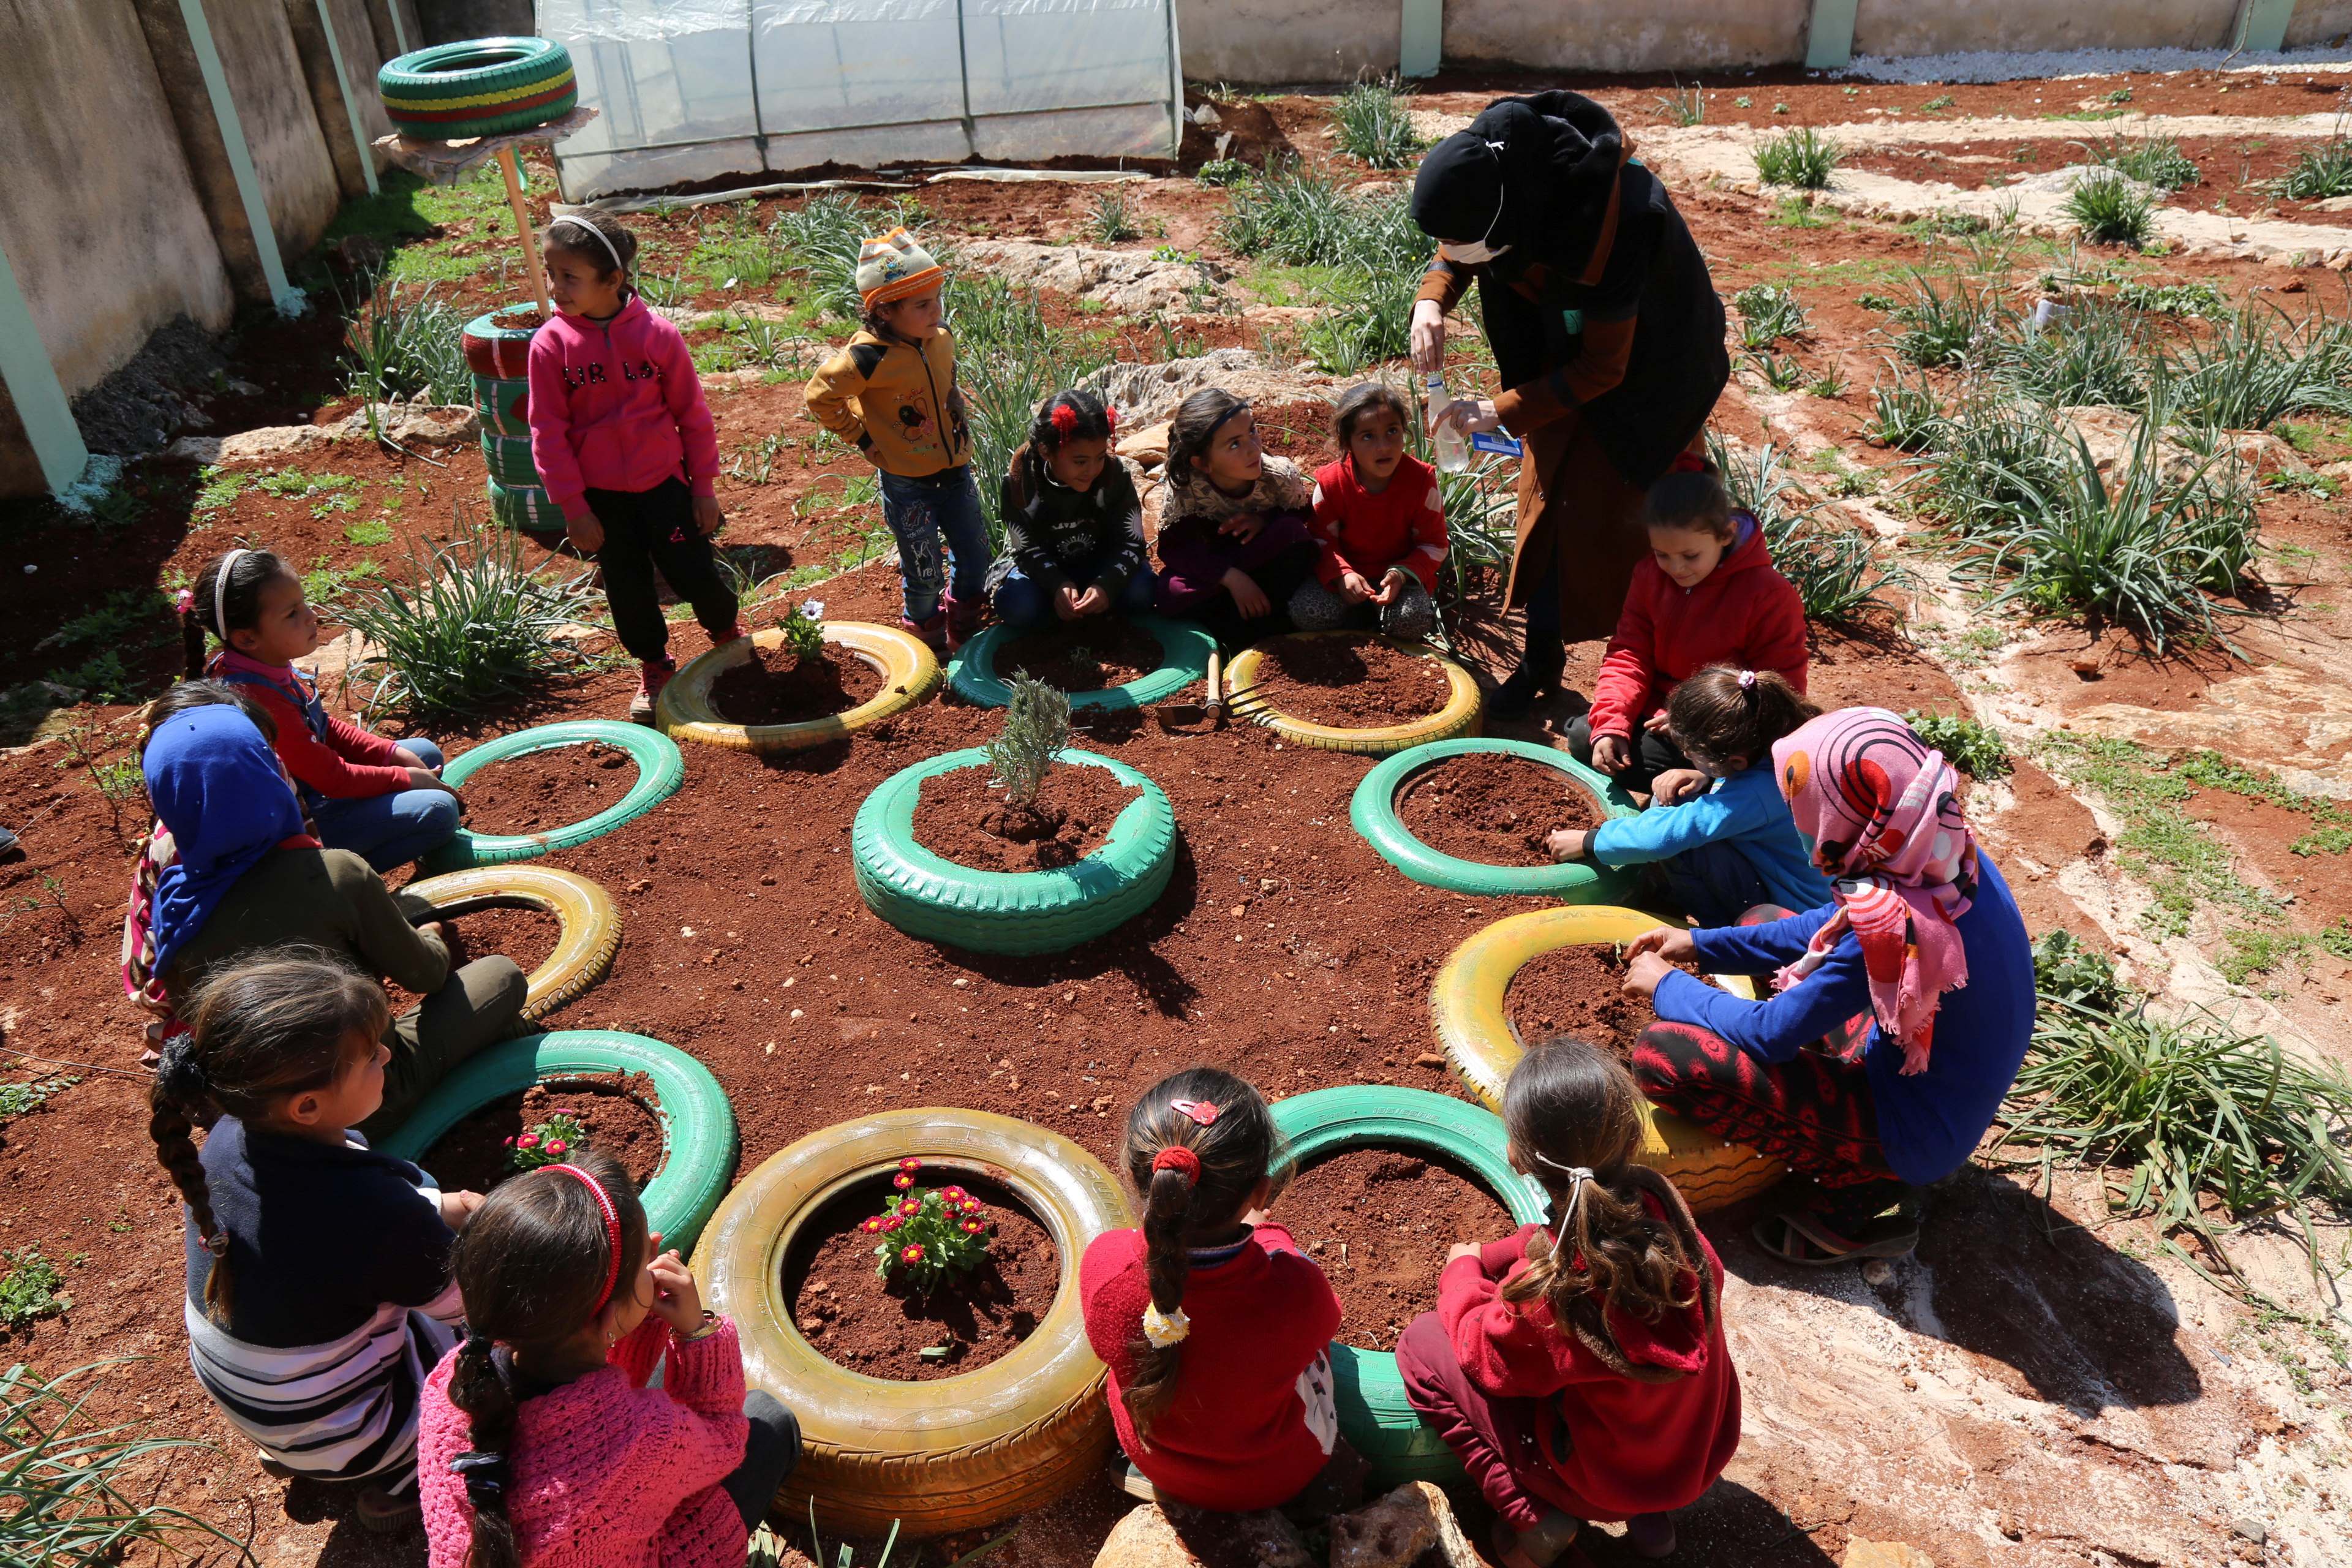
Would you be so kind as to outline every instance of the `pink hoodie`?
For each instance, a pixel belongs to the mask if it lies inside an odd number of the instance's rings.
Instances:
[[[589,489],[635,492],[652,489],[669,478],[685,477],[698,495],[713,495],[719,461],[714,424],[680,331],[632,293],[609,322],[559,312],[532,336],[528,360],[529,407],[532,458],[549,497],[570,521],[590,515],[583,493]]]

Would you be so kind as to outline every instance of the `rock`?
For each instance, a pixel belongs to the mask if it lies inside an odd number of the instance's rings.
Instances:
[[[1331,1519],[1331,1568],[1406,1568],[1434,1546],[1448,1568],[1484,1568],[1479,1559],[1462,1534],[1444,1493],[1433,1483],[1419,1481],[1406,1484],[1360,1510]]]
[[[1213,104],[1204,101],[1197,106],[1192,112],[1192,117],[1195,124],[1205,127],[1214,126],[1221,123],[1222,118]]]
[[[1115,363],[1093,374],[1082,383],[1120,409],[1123,425],[1137,426],[1167,420],[1186,396],[1204,387],[1218,386],[1242,399],[1265,405],[1312,401],[1335,402],[1340,385],[1328,375],[1275,366],[1255,351],[1224,347],[1199,356],[1146,364]]]
[[[1213,1562],[1216,1568],[1315,1568],[1297,1529],[1276,1510],[1243,1514],[1218,1514],[1175,1506],[1148,1504],[1127,1512],[1112,1529],[1095,1559],[1095,1568],[1207,1568]]]
[[[1858,1536],[1850,1536],[1846,1550],[1841,1561],[1841,1568],[1935,1568],[1934,1561],[1927,1552],[1906,1543],[1875,1542]]]
[[[260,427],[223,437],[194,437],[178,439],[167,450],[168,457],[230,468],[279,466],[291,459],[324,449],[332,443],[373,438],[366,414],[363,410],[330,424]],[[479,436],[478,416],[472,408],[458,405],[385,405],[379,412],[384,436],[403,446],[449,446],[474,440]]]
[[[2242,1518],[2232,1522],[2232,1532],[2238,1537],[2258,1546],[2264,1544],[2267,1537],[2266,1528],[2261,1521],[2248,1518]]]
[[[1141,313],[1201,309],[1202,301],[1222,299],[1221,284],[1229,270],[1216,263],[1192,259],[1165,259],[1151,253],[1007,239],[963,241],[958,246],[958,256],[988,264],[989,269],[1016,288],[1042,288],[1073,295],[1122,312]]]
[[[2127,459],[2138,432],[2138,418],[2127,410],[2104,406],[2084,405],[2066,407],[2059,412],[2083,437],[2102,473],[2110,473]],[[2225,451],[2232,451],[2251,475],[2279,472],[2300,473],[2308,468],[2287,442],[2267,432],[2228,432]],[[2168,478],[2182,479],[2192,473],[2206,460],[2179,438],[2184,433],[2175,426],[2159,438],[2158,457]]]

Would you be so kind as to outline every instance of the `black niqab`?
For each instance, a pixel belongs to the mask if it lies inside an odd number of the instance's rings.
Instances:
[[[1591,256],[1623,155],[1623,135],[1606,109],[1579,93],[1558,90],[1529,97],[1499,99],[1478,115],[1467,129],[1444,139],[1426,155],[1415,177],[1412,211],[1417,225],[1435,239],[1512,247],[1518,261],[1540,260],[1570,272],[1580,271]]]

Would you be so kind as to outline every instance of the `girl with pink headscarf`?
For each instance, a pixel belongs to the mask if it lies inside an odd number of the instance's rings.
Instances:
[[[2036,1005],[2031,945],[2015,901],[1997,869],[1977,845],[1957,802],[1957,773],[1891,710],[1856,707],[1817,717],[1772,746],[1775,778],[1816,868],[1833,880],[1834,902],[1801,915],[1695,932],[1659,927],[1634,941],[1626,988],[1650,996],[1660,1020],[1637,1045],[1634,1072],[1652,1100],[1729,1141],[1749,1144],[1813,1180],[1813,1190],[1758,1226],[1759,1244],[1790,1261],[1812,1265],[1907,1252],[1917,1237],[1917,1193],[1967,1162],[2012,1082],[2029,1041]],[[1694,959],[1707,973],[1771,976],[1772,994],[1761,1002],[1740,1000],[1672,966]]]

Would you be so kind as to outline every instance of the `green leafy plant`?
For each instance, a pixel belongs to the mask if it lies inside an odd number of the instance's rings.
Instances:
[[[2002,338],[2016,316],[1995,289],[1956,277],[1942,284],[1915,268],[1908,276],[1912,298],[1896,310],[1895,317],[1904,326],[1895,338],[1895,351],[1910,363],[1928,370],[1963,363]]]
[[[2115,298],[2122,306],[2152,313],[2180,317],[2219,317],[2228,310],[2227,296],[2217,283],[2204,279],[2162,282],[2127,278],[2116,284]]]
[[[1777,392],[1791,392],[1803,385],[1806,380],[1806,373],[1802,363],[1792,356],[1769,352],[1743,353],[1741,363],[1755,373],[1767,386]]]
[[[208,516],[228,507],[244,489],[247,480],[246,475],[208,465],[198,469],[196,477],[198,487],[192,507],[197,514]]]
[[[1934,446],[1942,437],[1946,417],[1940,398],[1924,375],[1906,373],[1902,363],[1889,360],[1886,366],[1889,375],[1881,378],[1873,388],[1873,412],[1863,426],[1866,437],[1897,451],[1916,451]]]
[[[2298,321],[2273,304],[2251,300],[2165,356],[2163,370],[2177,415],[2187,422],[2223,430],[2261,430],[2294,413],[2352,414],[2352,321],[2314,312]]]
[[[59,737],[66,758],[58,765],[80,770],[109,812],[110,827],[118,839],[125,838],[124,812],[131,809],[136,826],[143,828],[145,793],[142,769],[135,755],[107,761],[104,757],[105,745],[94,725],[72,724]]]
[[[856,262],[865,238],[902,224],[911,224],[917,211],[905,202],[893,206],[865,204],[842,192],[824,192],[813,195],[800,207],[781,213],[770,227],[769,241],[781,267],[806,278],[811,299],[831,315],[853,322],[863,314],[863,304],[856,282]],[[945,247],[933,237],[926,239],[926,247],[944,266],[950,260]]]
[[[0,1125],[38,1109],[51,1098],[80,1081],[77,1077],[57,1076],[36,1080],[0,1084]]]
[[[783,635],[784,645],[799,662],[825,658],[826,646],[824,635],[824,604],[821,600],[811,599],[787,608],[779,617],[776,624]]]
[[[2087,946],[2071,931],[2060,927],[2035,940],[2032,949],[2037,991],[2042,998],[2091,1008],[2111,1010],[2122,1005],[2126,994],[2111,957]]]
[[[1927,101],[1921,108],[1921,112],[1933,112],[1948,110],[1955,106],[1956,100],[1952,94],[1939,94]]]
[[[2028,396],[2054,406],[2095,405],[2125,407],[2135,405],[2146,398],[2155,356],[2147,328],[2135,313],[2100,300],[2085,299],[2043,329],[2003,341],[1994,357],[1996,374]]]
[[[421,400],[438,405],[463,405],[471,402],[472,384],[461,342],[465,313],[435,296],[432,286],[406,294],[390,282],[379,282],[353,312],[345,328],[343,362],[351,395],[364,400],[372,414],[376,405],[395,400]]]
[[[1842,357],[1815,373],[1806,385],[1806,389],[1811,395],[1827,399],[1842,398],[1850,384]]]
[[[504,1140],[509,1165],[514,1172],[524,1172],[563,1162],[572,1153],[586,1146],[587,1130],[569,1110],[551,1110],[545,1121]]]
[[[1218,220],[1219,237],[1235,253],[1294,266],[1358,267],[1420,273],[1427,260],[1431,242],[1412,220],[1405,194],[1392,190],[1360,196],[1342,188],[1331,176],[1291,164],[1267,170]]]
[[[1923,743],[1937,751],[1957,769],[1980,781],[2009,776],[2013,765],[2008,748],[1998,731],[1976,719],[1956,714],[1929,714],[1912,710],[1904,714],[1905,721]]]
[[[58,1268],[36,1245],[18,1249],[0,1250],[0,1330],[13,1331],[71,1308],[72,1299],[63,1291],[64,1279]]]
[[[362,481],[351,476],[333,473],[310,474],[297,468],[289,468],[261,476],[254,481],[256,488],[271,496],[281,499],[299,499],[357,489]]]
[[[1791,129],[1757,147],[1753,158],[1761,180],[1767,184],[1812,190],[1826,189],[1845,152],[1840,143],[1809,126]]]
[[[1008,806],[1033,807],[1045,781],[1069,741],[1071,704],[1066,692],[1017,670],[1007,682],[1011,694],[1001,731],[985,748],[993,781],[1005,789]]]
[[[1789,288],[1759,283],[1738,291],[1732,300],[1741,318],[1740,339],[1743,347],[1755,351],[1769,348],[1784,338],[1801,336],[1808,331],[1808,314]]]
[[[1880,592],[1908,580],[1908,573],[1885,567],[1866,533],[1825,523],[1811,506],[1790,507],[1784,499],[1791,485],[1776,445],[1768,438],[1745,458],[1736,455],[1718,434],[1708,432],[1708,455],[1735,506],[1756,516],[1775,567],[1796,588],[1808,619],[1830,622],[1851,622],[1883,605]]]
[[[877,1277],[905,1286],[914,1294],[926,1295],[952,1279],[967,1275],[987,1260],[994,1223],[986,1217],[986,1205],[958,1184],[933,1189],[917,1185],[922,1161],[912,1157],[901,1159],[892,1180],[894,1191],[881,1214],[861,1222],[860,1231],[877,1237]]]
[[[1213,187],[1229,187],[1240,184],[1255,177],[1258,172],[1254,166],[1237,159],[1223,158],[1203,163],[1193,175],[1198,184]]]
[[[2159,191],[2168,192],[2196,183],[2200,174],[2197,164],[2183,153],[2177,138],[2168,135],[2126,136],[2118,134],[2092,151],[2093,162]]]
[[[1325,373],[1343,379],[1356,376],[1375,363],[1404,354],[1409,347],[1411,315],[1420,279],[1411,272],[1393,269],[1350,268],[1339,273],[1327,295],[1328,305],[1308,322],[1301,337],[1308,357]]]
[[[1412,127],[1395,79],[1360,79],[1350,85],[1333,110],[1339,149],[1376,169],[1403,168],[1425,143]]]
[[[2145,187],[2112,169],[2095,167],[2085,171],[2074,186],[2062,208],[2084,239],[2095,244],[2117,244],[2143,249],[2154,236],[2154,203]]]
[[[688,264],[699,272],[709,288],[725,290],[757,289],[766,287],[787,264],[776,230],[761,231],[754,212],[720,209],[716,222],[706,224],[698,236],[696,246]]]
[[[1115,187],[1100,193],[1094,202],[1086,225],[1087,234],[1098,246],[1109,246],[1139,237],[1125,193]]]
[[[2340,130],[2321,145],[2305,150],[2286,174],[2274,183],[2273,189],[2278,197],[2297,200],[2324,200],[2352,194],[2352,142]]]
[[[1696,83],[1686,88],[1675,79],[1670,93],[1655,95],[1653,100],[1654,113],[1679,127],[1692,127],[1703,123],[1706,118],[1704,94]],[[1748,107],[1748,100],[1738,100],[1738,107]]]

